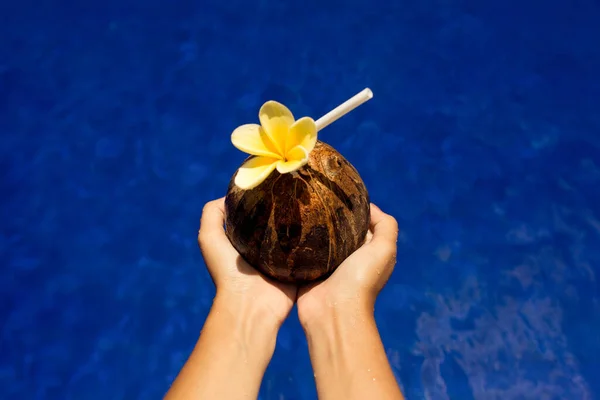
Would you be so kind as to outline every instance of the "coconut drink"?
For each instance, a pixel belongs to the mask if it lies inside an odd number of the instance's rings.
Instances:
[[[357,170],[334,148],[318,139],[318,134],[322,129],[372,97],[372,91],[366,89],[316,121],[309,117],[296,119],[287,107],[275,101],[266,101],[259,111],[259,124],[244,124],[233,131],[231,141],[236,148],[250,155],[235,172],[229,184],[225,201],[226,233],[233,246],[249,264],[268,277],[282,282],[305,283],[326,278],[350,255],[364,243],[370,225],[370,204],[368,192]]]

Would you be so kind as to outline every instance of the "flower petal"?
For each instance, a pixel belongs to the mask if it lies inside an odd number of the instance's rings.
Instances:
[[[288,152],[288,157],[286,161],[282,160],[278,161],[277,168],[278,172],[282,174],[291,172],[299,169],[308,163],[308,152],[301,146],[297,146]]]
[[[231,136],[231,140],[234,146],[240,150],[249,154],[257,156],[263,156],[277,158],[282,158],[279,155],[277,150],[261,126],[257,124],[247,124],[238,127],[233,132]]]
[[[283,155],[286,148],[286,139],[289,133],[289,129],[294,123],[294,116],[288,108],[282,104],[275,101],[269,101],[264,103],[259,112],[259,119],[262,126],[280,154]]]
[[[306,164],[306,161],[295,161],[297,160],[287,161],[280,160],[277,164],[277,169],[279,173],[283,174],[295,171],[299,169]]]
[[[235,184],[242,189],[251,189],[261,184],[277,166],[279,159],[268,157],[254,157],[247,161],[239,168],[234,181]]]
[[[302,146],[298,145],[300,146],[296,146],[289,151],[288,151],[286,160],[287,159],[289,161],[293,160],[294,161],[308,161],[309,153],[307,149]]]
[[[309,117],[303,117],[296,121],[290,128],[286,151],[289,151],[296,146],[300,145],[309,153],[312,151],[317,141],[317,129],[315,121]]]

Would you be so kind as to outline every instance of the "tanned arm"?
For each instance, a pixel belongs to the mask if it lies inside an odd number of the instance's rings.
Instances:
[[[217,297],[206,321],[195,348],[167,394],[164,400],[237,399],[256,399],[266,369],[274,351],[278,326],[270,322],[270,312],[267,308],[256,306],[251,302],[244,303],[237,301],[231,301]]]
[[[357,309],[349,310],[339,309],[332,307],[325,312],[323,318],[313,320],[311,324],[304,326],[307,338],[312,365],[314,370],[318,394],[321,400],[335,400],[339,399],[352,400],[376,399],[381,400],[404,400],[403,396],[396,381],[388,360],[372,313]]]

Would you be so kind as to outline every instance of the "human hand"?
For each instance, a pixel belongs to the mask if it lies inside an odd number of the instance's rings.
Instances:
[[[297,302],[299,318],[306,335],[318,393],[320,399],[361,399],[370,398],[403,400],[403,396],[396,380],[375,322],[374,311],[375,300],[395,267],[398,230],[397,222],[393,217],[382,212],[378,207],[371,205],[371,225],[365,243],[345,260],[327,279],[299,289]]]
[[[266,314],[277,325],[281,325],[291,310],[296,299],[297,290],[295,286],[285,284],[268,279],[247,263],[234,248],[225,233],[224,226],[225,214],[224,197],[206,204],[203,210],[198,240],[208,271],[216,287],[217,294],[215,301],[221,301],[232,307],[243,307],[246,311],[248,306],[256,307]]]
[[[363,315],[372,315],[376,298],[388,280],[395,266],[397,249],[398,227],[396,220],[391,216],[382,211],[375,205],[371,204],[371,225],[365,243],[345,260],[326,280],[314,283],[299,289],[297,303],[299,319],[304,327],[312,321],[329,317],[332,311],[350,311],[353,315],[357,312]]]
[[[182,400],[202,398],[233,399],[257,398],[262,379],[275,348],[277,331],[293,306],[297,291],[295,287],[268,280],[243,260],[227,238],[224,228],[225,211],[223,198],[207,203],[203,210],[198,240],[208,271],[216,287],[216,295],[210,311],[205,321],[197,344],[166,395],[165,400]]]

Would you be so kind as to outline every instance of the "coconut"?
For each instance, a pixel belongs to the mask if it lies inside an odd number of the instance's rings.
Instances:
[[[357,170],[333,147],[317,139],[317,132],[372,97],[372,91],[366,89],[316,121],[306,116],[296,120],[289,109],[282,104],[274,101],[265,102],[259,112],[260,124],[248,124],[240,126],[232,133],[231,140],[235,147],[251,155],[236,171],[230,181],[225,201],[226,233],[233,246],[248,263],[267,276],[282,282],[302,283],[326,278],[364,242],[370,224],[370,205],[368,192]]]
[[[364,183],[356,169],[338,152],[329,145],[318,140],[308,159],[308,163],[295,172],[282,174],[275,171],[258,186],[245,190],[235,185],[235,174],[231,180],[225,200],[226,220],[226,233],[234,247],[247,262],[269,277],[279,281],[296,283],[313,281],[327,277],[351,254],[364,242],[370,223],[369,195]]]

